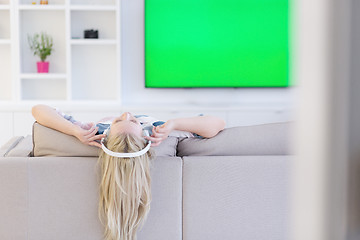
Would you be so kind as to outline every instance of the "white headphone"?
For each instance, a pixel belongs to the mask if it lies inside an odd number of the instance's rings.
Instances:
[[[104,144],[105,138],[102,138],[101,140],[102,150],[107,154],[114,157],[124,158],[129,157],[137,157],[143,155],[150,150],[151,142],[149,139],[147,146],[143,149],[137,152],[125,153],[114,152],[108,149]],[[146,130],[143,131],[145,136],[149,136],[149,132]],[[105,134],[107,135],[107,133],[110,128],[109,128],[105,130],[104,133]]]

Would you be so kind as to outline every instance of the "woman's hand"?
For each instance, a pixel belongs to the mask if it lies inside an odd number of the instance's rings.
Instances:
[[[107,135],[103,134],[99,135],[94,135],[97,133],[98,129],[98,127],[95,127],[94,124],[91,124],[90,128],[88,130],[81,127],[82,126],[75,125],[74,136],[78,138],[82,143],[87,145],[94,146],[101,148],[101,144],[97,142],[96,141],[96,140],[100,140]]]
[[[164,140],[168,137],[171,131],[175,130],[175,123],[171,120],[170,120],[165,123],[156,127],[153,127],[152,134],[150,137],[146,136],[144,137],[148,140],[152,141],[151,147],[152,146],[157,146]]]

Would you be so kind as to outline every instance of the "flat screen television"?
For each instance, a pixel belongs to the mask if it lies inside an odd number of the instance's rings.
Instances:
[[[145,86],[149,88],[186,88],[209,87],[289,87],[289,0],[152,0],[145,0]]]

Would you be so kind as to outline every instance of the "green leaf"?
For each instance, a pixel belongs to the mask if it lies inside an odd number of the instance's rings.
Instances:
[[[53,41],[52,37],[44,32],[41,32],[41,34],[37,33],[36,32],[33,36],[29,35],[27,36],[30,49],[33,51],[34,56],[36,55],[40,57],[41,61],[45,61],[47,57],[47,56],[51,55],[51,53],[53,49]]]

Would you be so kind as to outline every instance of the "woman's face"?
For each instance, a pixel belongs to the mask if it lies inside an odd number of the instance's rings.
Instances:
[[[120,116],[114,119],[111,125],[111,127],[110,134],[117,134],[126,133],[133,134],[137,136],[142,137],[142,128],[140,123],[137,118],[134,117],[131,113],[127,112],[125,112]]]

